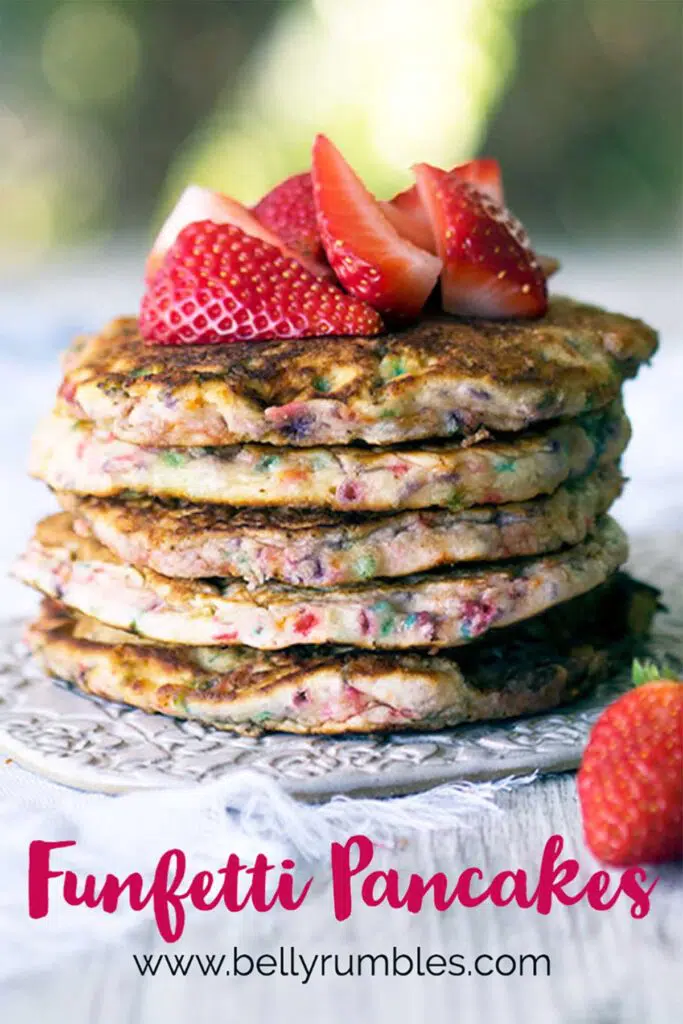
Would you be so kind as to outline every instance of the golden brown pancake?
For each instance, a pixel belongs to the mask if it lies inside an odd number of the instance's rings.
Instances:
[[[613,462],[559,488],[554,494],[525,502],[452,511],[448,509],[360,514],[280,507],[270,510],[201,505],[139,497],[100,499],[59,493],[61,506],[73,513],[77,533],[91,533],[125,562],[152,569],[165,576],[185,578],[238,577],[255,586],[274,579],[294,586],[331,587],[383,577],[399,577],[454,563],[501,560],[550,552],[582,541],[622,491],[623,477]]]
[[[112,630],[92,620],[71,614],[55,602],[45,602],[40,617],[29,629],[27,640],[43,670],[91,694],[141,708],[253,735],[265,731],[336,734],[405,729],[435,729],[483,719],[500,719],[548,709],[577,698],[629,655],[648,629],[656,608],[656,591],[619,573],[601,588],[525,623],[500,632],[494,641],[486,640],[436,656],[307,647],[272,653],[241,648],[184,648],[146,643],[133,635]]]
[[[121,439],[144,445],[167,446],[226,445],[248,441],[305,446],[363,441],[377,446],[430,437],[462,436],[484,428],[495,431],[518,431],[551,418],[570,417],[605,406],[617,397],[623,381],[656,351],[657,334],[641,321],[562,298],[552,298],[547,315],[537,320],[494,321],[462,319],[445,315],[424,318],[414,325],[373,338],[322,338],[197,346],[151,346],[142,341],[134,317],[115,320],[98,335],[77,340],[65,357],[60,405],[72,416],[97,422]]]
[[[369,648],[447,647],[466,644],[487,632],[536,615],[600,585],[625,562],[629,550],[624,533],[614,521],[605,516],[585,542],[557,553],[501,563],[484,564],[325,590],[270,583],[251,589],[240,579],[190,580],[173,579],[122,563],[111,551],[92,538],[77,536],[68,512],[43,520],[14,570],[19,579],[83,614],[150,639],[192,646],[244,645],[271,650],[302,644],[340,643]]]
[[[545,425],[536,430],[464,446],[458,441],[418,443],[399,448],[340,446],[325,448],[280,448],[268,445],[242,445],[214,448],[149,448],[123,441],[85,421],[54,415],[43,421],[33,437],[30,471],[56,490],[105,497],[132,491],[150,496],[241,507],[274,506],[335,509],[344,512],[439,507],[455,509],[525,500],[550,492],[569,479],[584,475],[595,466],[618,460],[630,438],[630,424],[618,401],[605,408],[571,421]]]

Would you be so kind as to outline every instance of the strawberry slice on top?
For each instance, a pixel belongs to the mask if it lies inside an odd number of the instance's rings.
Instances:
[[[304,172],[287,178],[268,193],[252,208],[252,213],[261,224],[273,232],[280,238],[281,242],[301,258],[311,270],[315,264],[319,268],[317,272],[321,275],[330,275],[330,269],[326,259],[317,224],[312,181],[310,172]]]
[[[312,176],[318,227],[327,257],[339,281],[350,294],[366,301],[376,309],[394,319],[413,318],[418,315],[437,282],[441,268],[441,260],[401,236],[383,213],[381,207],[330,140],[323,135],[318,135],[313,146]]]
[[[209,220],[216,224],[230,224],[240,228],[247,234],[277,247],[287,256],[296,258],[313,273],[324,272],[317,260],[309,260],[305,254],[291,250],[287,243],[260,221],[241,203],[220,193],[195,185],[190,185],[182,193],[176,205],[162,227],[153,245],[147,262],[145,274],[146,280],[150,280],[183,229],[191,224]]]
[[[398,193],[389,201],[380,201],[382,212],[402,237],[407,239],[415,245],[429,252],[436,254],[436,247],[430,221],[422,202],[416,186],[411,187]]]
[[[504,200],[502,173],[499,162],[493,158],[478,158],[456,167],[451,173],[461,180],[474,186],[502,205]]]
[[[422,201],[417,186],[414,185],[394,196],[389,202],[381,202],[382,210],[400,234],[415,244],[436,254],[437,249],[429,215]],[[503,199],[502,173],[498,161],[492,158],[479,158],[455,167],[448,173],[475,186],[502,204]]]
[[[237,342],[330,335],[375,335],[383,330],[382,319],[376,311],[364,302],[348,295],[335,285],[312,274],[298,261],[283,254],[279,247],[252,236],[233,224],[218,224],[208,220],[189,225],[182,230],[149,283],[142,301],[139,322],[141,334],[148,342],[167,345]]]
[[[443,261],[441,283],[443,308],[450,313],[491,318],[540,317],[547,311],[547,288],[545,276],[520,222],[488,194],[455,175],[423,163],[414,167],[419,194],[430,219],[438,251]]]

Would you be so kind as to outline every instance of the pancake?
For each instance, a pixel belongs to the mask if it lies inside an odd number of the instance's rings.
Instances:
[[[130,490],[150,496],[184,499],[191,502],[240,506],[279,506],[335,509],[341,511],[396,511],[409,508],[446,507],[453,509],[526,500],[553,491],[569,478],[583,475],[599,462],[614,462],[626,448],[631,428],[618,402],[604,410],[506,440],[485,441],[466,447],[454,441],[396,449],[349,447],[296,449],[257,445],[222,448],[146,448],[120,440],[86,422],[55,415],[43,422],[33,440],[30,471],[54,489],[107,498]]]
[[[14,569],[19,579],[78,612],[153,640],[191,646],[240,645],[273,650],[303,643],[393,648],[454,646],[467,643],[485,633],[538,614],[603,583],[628,558],[626,535],[612,519],[604,518],[585,542],[555,554],[406,577],[393,581],[349,585],[328,591],[270,583],[250,590],[242,580],[176,580],[122,562],[96,539],[79,537],[67,512],[42,520],[26,552]]]
[[[90,532],[124,562],[151,569],[168,577],[189,578],[238,576],[254,586],[274,579],[295,586],[330,587],[382,577],[405,576],[448,564],[535,555],[580,543],[621,492],[623,480],[616,464],[609,464],[559,488],[553,495],[515,504],[484,506],[458,511],[443,509],[386,514],[374,513],[359,514],[282,508],[269,510],[241,509],[147,499],[100,499],[58,494],[61,505],[74,514],[74,527],[79,534]]]
[[[486,321],[437,316],[374,338],[324,338],[200,346],[154,346],[143,343],[134,318],[117,319],[96,336],[78,339],[66,355],[59,404],[72,416],[97,422],[122,440],[153,446],[199,446],[255,442],[303,446],[364,441],[378,446],[432,437],[462,436],[483,427],[495,431],[519,431],[548,419],[576,416],[606,405],[616,398],[624,380],[655,353],[657,334],[641,321],[562,298],[552,298],[547,315],[537,320]]]
[[[604,586],[528,622],[502,631],[492,642],[486,640],[437,656],[306,647],[271,653],[241,648],[182,648],[147,644],[130,634],[109,629],[90,619],[72,615],[54,602],[45,602],[39,619],[30,627],[27,640],[42,668],[51,675],[75,685],[84,692],[144,709],[253,735],[266,731],[336,734],[406,729],[435,729],[483,719],[499,719],[549,709],[580,696],[631,653],[650,624],[656,608],[656,591],[619,574]]]

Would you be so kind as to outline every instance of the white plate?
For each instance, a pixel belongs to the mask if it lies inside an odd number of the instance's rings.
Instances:
[[[629,684],[628,669],[599,687],[589,698],[553,712],[496,723],[484,723],[431,733],[373,737],[331,738],[274,734],[258,738],[237,737],[194,722],[184,722],[86,696],[46,678],[35,666],[20,642],[21,625],[9,623],[0,626],[0,749],[23,766],[56,781],[79,788],[104,792],[119,792],[205,782],[246,767],[277,777],[289,792],[313,800],[340,793],[384,795],[417,791],[445,781],[494,778],[507,775],[568,770],[577,767],[592,723],[604,705]],[[630,567],[636,575],[662,588],[669,611],[658,615],[651,648],[655,657],[683,662],[683,533],[639,538]]]

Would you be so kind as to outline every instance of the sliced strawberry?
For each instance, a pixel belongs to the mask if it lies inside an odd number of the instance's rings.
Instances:
[[[547,292],[545,276],[532,250],[524,228],[503,206],[474,186],[453,175],[427,164],[419,164],[414,167],[420,196],[428,212],[444,268],[441,275],[442,303],[445,310],[452,313],[496,318],[541,316],[547,311]]]
[[[350,293],[369,302],[373,307],[393,318],[410,318],[418,315],[438,280],[441,264],[439,259],[401,237],[382,212],[380,205],[370,193],[334,145],[324,135],[317,135],[313,150],[312,176],[318,226],[327,257],[338,279]]]
[[[216,224],[229,224],[239,227],[247,234],[276,246],[287,256],[295,257],[307,266],[305,257],[288,248],[286,242],[259,221],[247,208],[232,198],[196,185],[191,185],[184,190],[175,207],[162,227],[155,241],[147,262],[145,278],[149,280],[161,264],[166,253],[171,247],[183,229],[191,224],[209,220]],[[317,262],[312,260],[311,272],[316,273],[318,268]]]
[[[162,264],[150,282],[142,301],[139,323],[141,333],[147,341],[159,344],[191,344],[248,341],[328,335],[372,335],[382,332],[383,326],[380,315],[364,302],[347,295],[336,286],[311,274],[295,259],[285,256],[278,247],[254,237],[232,224],[218,225],[211,221],[203,221],[184,228],[167,253]]]
[[[437,250],[428,213],[420,197],[417,186],[413,186],[399,193],[390,201],[380,203],[384,213],[402,237],[436,254]],[[459,166],[448,172],[476,186],[502,205],[503,201],[503,193],[501,169],[497,160],[490,158],[480,158]],[[538,262],[546,278],[552,277],[560,268],[560,262],[551,256],[538,255]]]
[[[399,193],[389,202],[381,202],[382,210],[402,237],[431,252],[436,253],[437,247],[428,213],[422,201],[416,185],[414,185],[404,191]],[[502,204],[503,200],[502,173],[498,161],[491,158],[480,158],[455,167],[448,173],[477,187]]]
[[[436,246],[429,218],[423,205],[416,186],[411,187],[399,193],[389,201],[379,201],[382,212],[401,236],[420,248],[436,254]]]
[[[456,167],[451,173],[461,180],[475,186],[500,204],[504,205],[504,198],[501,168],[497,160],[492,158],[478,158]]]
[[[310,173],[306,172],[289,177],[264,196],[252,210],[253,215],[267,228],[276,234],[287,247],[304,260],[309,269],[313,269],[312,264],[318,266],[317,272],[321,275],[330,273],[318,229],[313,194],[313,187]]]

